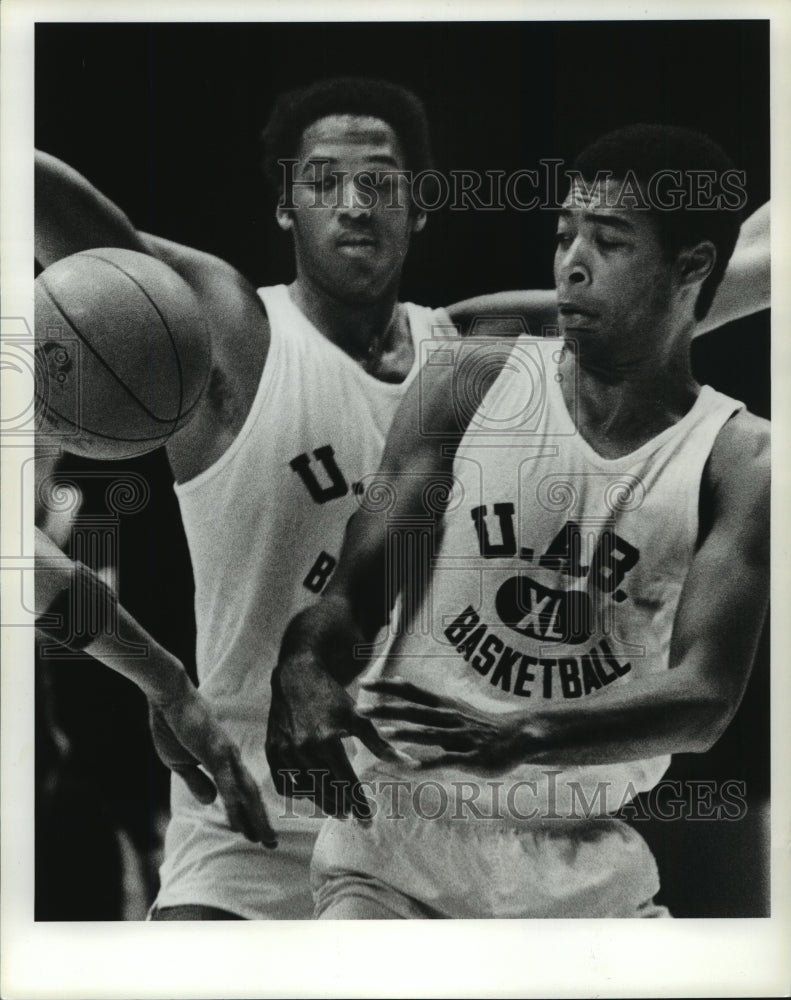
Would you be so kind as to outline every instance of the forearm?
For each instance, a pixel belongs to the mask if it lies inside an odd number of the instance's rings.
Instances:
[[[771,296],[770,205],[768,201],[758,208],[742,225],[736,246],[707,316],[699,323],[694,332],[695,336],[708,332],[724,324],[770,307]]]
[[[454,430],[453,442],[459,438],[455,425],[456,415],[447,389],[452,374],[446,366],[435,383],[421,383],[417,378],[399,407],[386,446],[379,472],[368,485],[359,509],[348,521],[339,563],[329,584],[318,603],[297,615],[288,626],[281,647],[278,670],[288,663],[296,667],[305,660],[322,666],[336,682],[345,686],[363,671],[370,657],[372,643],[389,620],[412,560],[398,558],[402,533],[412,531],[416,522],[438,524],[442,506],[452,493],[452,460],[441,433],[431,439],[418,432],[421,416],[439,431]],[[433,504],[427,501],[427,496],[438,497]]]
[[[477,296],[451,305],[447,309],[450,318],[464,336],[472,334],[514,336],[524,333],[540,337],[557,330],[557,297],[554,289],[505,291]]]
[[[35,608],[38,626],[48,637],[74,651],[84,652],[132,681],[155,703],[162,704],[176,698],[190,682],[179,660],[158,644],[122,606],[118,605],[114,595],[93,571],[70,560],[40,530],[36,528],[36,548],[37,562],[35,592]],[[129,655],[132,643],[145,650],[145,655]],[[74,613],[79,606],[81,614]]]
[[[770,263],[767,255],[760,246],[752,246],[740,252],[726,273],[720,286],[717,291],[709,313],[697,324],[693,335],[697,336],[710,331],[718,327],[770,307],[771,295]]]
[[[586,763],[636,759],[670,753],[706,751],[720,736],[741,701],[748,682],[768,601],[769,446],[768,429],[756,418],[736,417],[714,445],[703,487],[714,505],[714,520],[687,573],[675,615],[669,650],[669,669],[599,691],[585,699],[541,706],[534,720],[537,744],[524,740],[533,760]]]
[[[110,246],[146,252],[146,246],[125,214],[75,170],[54,157],[41,152],[35,153],[35,255],[40,264],[45,267],[64,257],[86,249]]]
[[[362,654],[359,647],[364,643],[365,638],[353,614],[348,600],[339,595],[325,595],[319,602],[295,616],[288,625],[281,646],[278,664],[278,670],[286,664],[299,663],[304,657],[310,657],[311,661],[320,663],[339,684],[346,687],[366,667],[369,658]]]
[[[620,692],[592,695],[585,703],[564,704],[554,708],[540,710],[528,720],[518,740],[524,751],[524,762],[566,765],[600,764],[642,759],[676,753],[697,753],[707,751],[720,736],[732,714],[732,706],[728,699],[706,689],[681,667],[665,673],[627,682]]]
[[[152,704],[161,707],[181,697],[185,689],[194,687],[180,661],[153,638],[120,604],[117,610],[118,634],[98,635],[85,648],[86,653],[130,680],[143,692]],[[144,646],[147,652],[142,656],[130,656],[128,645],[132,643]],[[123,643],[118,636],[123,636]]]

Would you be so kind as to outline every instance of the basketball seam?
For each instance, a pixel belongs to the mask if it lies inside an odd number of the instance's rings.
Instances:
[[[111,260],[100,256],[94,252],[84,252],[80,255],[103,261],[114,267],[132,281],[148,300],[160,319],[167,333],[173,348],[179,375],[179,396],[178,415],[175,420],[176,424],[191,413],[199,401],[206,383],[205,378],[203,388],[187,411],[182,409],[184,400],[183,385],[183,372],[179,355],[174,337],[164,316],[155,302],[137,279]]]
[[[143,444],[155,442],[166,443],[172,432],[163,430],[161,436],[155,437],[128,437],[121,438],[90,429],[82,426],[53,408],[49,407],[58,419],[64,422],[82,434],[121,444]],[[36,392],[37,398],[44,402],[43,398]]]
[[[175,425],[181,417],[181,413],[178,417],[165,418],[152,413],[148,408],[122,380],[119,376],[91,344],[87,339],[83,337],[75,324],[59,302],[55,298],[46,283],[42,282],[41,286],[53,305],[63,318],[82,344],[84,344],[111,376],[133,401],[153,420],[158,423]]]

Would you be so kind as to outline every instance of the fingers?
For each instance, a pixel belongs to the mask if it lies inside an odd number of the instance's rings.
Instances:
[[[478,766],[478,755],[472,752],[458,753],[444,753],[439,756],[425,757],[420,758],[418,762],[418,766],[420,770],[430,770],[438,768],[452,767],[456,767],[476,773],[480,773],[482,769]]]
[[[292,772],[296,770],[287,767],[281,757],[277,746],[271,737],[271,720],[265,746],[265,753],[275,789],[281,796],[286,797],[291,794],[291,789],[294,779]]]
[[[286,797],[300,797],[306,794],[306,790],[302,786],[299,778],[304,777],[304,773],[301,769],[295,768],[283,768],[277,770],[276,786],[280,794]]]
[[[460,728],[463,724],[459,715],[455,712],[446,708],[431,708],[416,704],[407,704],[400,702],[385,701],[371,706],[359,709],[359,714],[371,719],[388,720],[401,720],[415,722],[422,725],[447,728]]]
[[[372,722],[367,718],[362,717],[364,713],[360,711],[354,724],[350,729],[350,734],[356,737],[378,758],[387,761],[405,763],[412,767],[415,763],[414,759],[402,751],[394,747],[382,737]]]
[[[314,787],[307,758],[292,745],[270,738],[266,745],[266,755],[275,788],[280,796],[293,798],[304,797],[313,798]]]
[[[438,757],[420,759],[419,766],[421,770],[429,770],[439,767],[456,767],[481,776],[496,777],[502,775],[508,765],[501,765],[495,760],[490,760],[483,757],[478,749],[465,752],[445,753]]]
[[[349,761],[340,738],[336,737],[324,740],[308,748],[308,752],[302,756],[302,765],[295,776],[291,776],[292,788],[290,793],[292,797],[305,797],[311,799],[328,815],[339,818],[353,815],[366,820],[370,814],[370,807],[361,791],[357,777]]]
[[[287,749],[279,748],[270,743],[267,749],[267,755],[276,789],[282,795],[293,798],[308,798],[314,802],[328,815],[340,818],[354,816],[362,820],[370,818],[371,808],[345,751],[340,736],[302,743],[298,749],[291,744]],[[395,752],[374,733],[371,743],[392,758]],[[361,719],[366,736],[370,739],[369,726],[372,731],[374,726]]]
[[[362,717],[361,712],[350,729],[350,735],[356,736],[373,754],[381,759],[393,761],[397,760],[399,756],[396,750],[385,740],[381,736],[372,722],[367,718]]]
[[[190,697],[175,702],[167,708],[167,714],[156,707],[150,710],[151,731],[158,754],[165,764],[181,777],[197,800],[206,806],[214,801],[219,790],[232,829],[243,834],[249,840],[273,847],[277,845],[277,837],[270,823],[257,786],[241,759],[238,749],[215,722],[201,700],[198,692],[192,691]],[[198,767],[201,763],[214,780]]]
[[[363,821],[370,821],[372,813],[371,805],[363,791],[358,778],[349,761],[341,740],[337,739],[329,744],[326,749],[326,760],[330,771],[329,792],[325,797],[336,810],[331,815],[354,816]]]
[[[258,788],[249,772],[235,751],[228,751],[225,761],[216,774],[218,787],[223,800],[231,827],[245,836],[248,840],[261,843],[270,848],[277,846],[277,836],[270,822]]]
[[[473,751],[477,745],[475,737],[465,730],[452,730],[442,727],[438,728],[430,726],[414,725],[401,725],[397,727],[387,727],[382,730],[390,739],[412,744],[433,746],[451,752]]]
[[[441,706],[441,699],[436,695],[398,677],[393,677],[388,679],[382,679],[362,682],[360,687],[386,698],[397,699],[406,702],[411,702],[433,708]]]
[[[217,791],[216,787],[206,774],[196,765],[178,765],[171,768],[182,778],[195,798],[203,804],[211,804],[216,797]]]
[[[317,753],[311,744],[305,743],[298,747],[286,740],[271,739],[267,743],[266,754],[275,787],[280,795],[290,798],[307,798],[315,802],[324,811],[334,815],[334,809],[328,806],[325,797],[324,783],[330,776],[327,769],[326,752]],[[317,756],[322,762],[317,763]]]

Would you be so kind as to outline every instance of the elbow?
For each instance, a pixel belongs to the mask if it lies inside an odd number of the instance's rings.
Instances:
[[[705,753],[712,749],[724,733],[735,713],[738,703],[731,699],[720,694],[706,699],[695,714],[695,718],[689,732],[689,745],[685,748],[685,752],[698,753]]]

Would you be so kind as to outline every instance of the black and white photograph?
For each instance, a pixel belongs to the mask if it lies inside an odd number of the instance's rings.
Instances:
[[[788,800],[782,504],[789,499],[782,456],[788,352],[777,333],[779,264],[789,219],[778,164],[789,146],[777,64],[789,35],[788,11],[765,5],[657,7],[484,8],[383,14],[351,5],[302,14],[261,4],[142,7],[14,4],[3,15],[3,462],[3,996],[464,996],[787,995]]]

